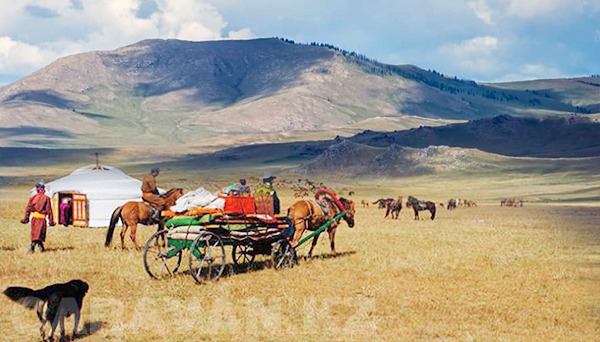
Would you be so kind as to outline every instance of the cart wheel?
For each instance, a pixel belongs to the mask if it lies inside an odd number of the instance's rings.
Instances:
[[[161,230],[150,237],[146,243],[144,248],[143,255],[144,266],[147,273],[154,279],[164,279],[173,276],[179,268],[182,258],[182,251],[175,252],[173,248],[168,245],[166,237],[168,230]]]
[[[203,233],[194,240],[190,249],[189,256],[189,268],[192,275],[197,283],[203,283],[207,281],[216,281],[222,274],[226,266],[225,249],[222,241],[217,234],[208,231]]]
[[[272,261],[274,269],[292,268],[297,262],[295,249],[291,245],[287,239],[280,239],[273,244],[272,249]]]
[[[248,244],[234,244],[232,251],[232,259],[235,266],[240,267],[244,269],[250,268],[255,260],[256,252],[253,246]]]

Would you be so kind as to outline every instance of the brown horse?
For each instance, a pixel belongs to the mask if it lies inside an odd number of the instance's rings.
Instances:
[[[402,209],[402,196],[399,196],[398,199],[391,201],[393,202],[388,202],[386,210],[386,213],[384,218],[387,218],[389,215],[391,219],[399,219],[400,213]]]
[[[345,210],[348,212],[343,218],[350,228],[354,227],[354,219],[355,209],[353,201],[341,198],[339,200],[344,208],[340,208],[329,198],[325,196],[323,200],[326,210],[314,200],[300,200],[294,203],[288,210],[288,218],[293,222],[295,231],[293,236],[292,245],[295,247],[301,238],[305,230],[315,231],[336,215]],[[336,254],[335,249],[335,234],[338,223],[334,223],[329,226],[327,230],[329,237],[332,254]],[[308,258],[312,258],[312,252],[317,243],[320,233],[313,238]]]
[[[158,231],[162,230],[163,220],[155,221],[152,214],[156,211],[150,205],[145,202],[130,201],[119,207],[113,212],[107,233],[105,244],[105,246],[109,246],[111,242],[116,224],[120,219],[123,225],[120,235],[122,249],[125,249],[125,236],[128,228],[131,228],[130,233],[130,238],[134,245],[137,251],[140,249],[136,241],[136,236],[137,224],[151,225],[158,224]],[[167,208],[174,205],[177,199],[183,195],[183,190],[180,188],[173,188],[168,191],[162,196],[165,200],[165,205]]]
[[[419,219],[419,215],[418,212],[421,211],[425,210],[429,210],[431,214],[431,220],[435,220],[436,211],[436,207],[434,202],[428,201],[421,201],[415,198],[416,197],[409,196],[407,200],[406,205],[408,207],[412,207],[414,211],[414,219],[417,220]]]

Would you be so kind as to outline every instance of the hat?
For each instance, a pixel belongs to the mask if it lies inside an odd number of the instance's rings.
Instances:
[[[276,178],[276,177],[271,174],[272,173],[266,172],[268,173],[264,173],[262,177],[261,178],[261,179],[266,180],[272,180]]]
[[[159,167],[155,167],[151,169],[151,173],[159,173],[160,171]]]
[[[43,180],[41,181],[36,184],[36,188],[45,188],[45,184],[44,184]]]

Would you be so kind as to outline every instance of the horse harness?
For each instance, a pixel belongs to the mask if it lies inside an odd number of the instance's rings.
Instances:
[[[313,207],[311,203],[316,203],[319,207],[320,208],[324,218],[329,221],[331,215],[330,214],[330,210],[325,203],[321,203],[320,201],[315,201],[311,202],[307,200],[304,200],[304,201],[309,209],[309,215],[303,219],[306,221],[308,221],[315,217],[315,212],[313,211]]]

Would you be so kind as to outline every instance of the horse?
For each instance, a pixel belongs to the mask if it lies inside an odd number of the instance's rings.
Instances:
[[[386,208],[388,204],[394,200],[393,198],[381,198],[371,204],[378,204],[378,208],[381,209]]]
[[[290,206],[287,212],[287,216],[294,223],[294,233],[291,245],[295,247],[301,238],[305,230],[315,231],[328,221],[341,212],[345,210],[348,212],[343,218],[349,227],[353,228],[355,223],[354,219],[355,209],[353,201],[343,198],[339,198],[339,201],[343,207],[340,209],[333,199],[324,196],[324,203],[325,209],[314,200],[301,200],[297,201]],[[335,222],[326,229],[329,236],[331,252],[336,255],[335,246],[335,234],[338,223]],[[316,234],[313,239],[308,258],[312,259],[312,252],[317,243],[320,234]]]
[[[401,211],[402,209],[402,196],[401,196],[397,199],[392,201],[387,204],[386,213],[384,218],[387,218],[389,214],[391,219],[398,219]]]
[[[164,224],[163,220],[156,221],[153,216],[155,209],[145,202],[131,201],[115,209],[112,215],[106,237],[105,246],[109,246],[111,242],[116,224],[120,219],[123,225],[120,235],[122,249],[125,249],[125,236],[128,228],[131,228],[130,233],[130,238],[137,250],[141,249],[136,242],[136,236],[137,224],[151,225],[158,224],[157,232],[162,229]],[[162,196],[165,200],[165,206],[169,207],[174,205],[177,199],[183,195],[183,189],[179,188],[173,188],[168,191]]]
[[[452,198],[453,199],[448,200],[447,209],[448,210],[456,209],[457,207],[457,203],[456,199]]]
[[[417,220],[419,219],[419,215],[418,212],[420,211],[429,210],[431,214],[431,220],[434,220],[436,213],[436,207],[434,202],[428,201],[421,201],[411,196],[409,196],[407,200],[406,205],[408,207],[412,207],[414,211],[415,216],[414,219]]]
[[[367,208],[369,207],[369,203],[368,201],[363,199],[362,201],[361,199],[361,204],[363,208]]]

